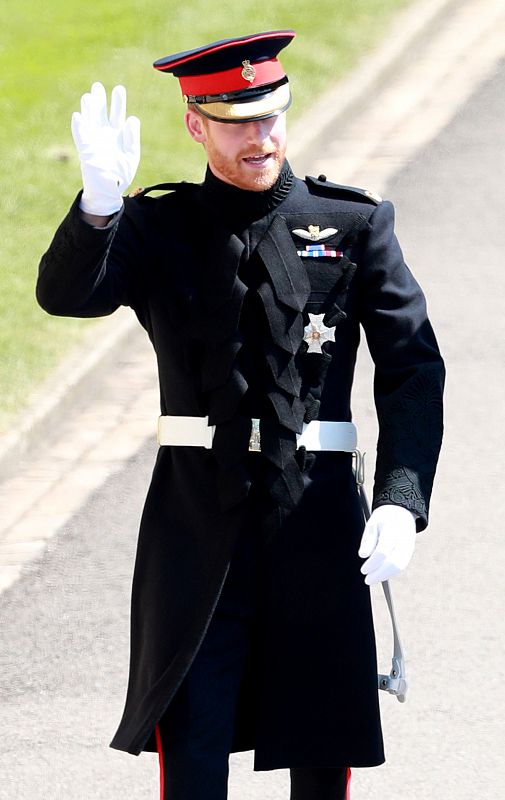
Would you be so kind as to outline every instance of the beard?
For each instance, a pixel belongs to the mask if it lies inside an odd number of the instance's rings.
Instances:
[[[259,192],[268,190],[276,183],[285,160],[286,146],[254,149],[250,148],[232,156],[220,150],[210,138],[206,143],[207,158],[212,172],[222,180],[244,190]]]

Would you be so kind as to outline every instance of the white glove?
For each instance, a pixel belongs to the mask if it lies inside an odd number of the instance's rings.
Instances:
[[[414,515],[408,510],[402,507],[394,505],[382,505],[373,511],[364,529],[358,554],[362,558],[367,558],[360,571],[366,576],[365,583],[369,585],[386,580],[404,569],[409,563],[414,552],[416,535],[416,525]]]
[[[111,95],[110,116],[107,112],[107,98],[104,86],[97,81],[91,88],[91,92],[83,95],[81,99],[81,112],[75,112],[72,116],[71,126],[72,134],[80,159],[83,184],[83,191],[80,206],[84,212],[101,216],[108,216],[120,210],[123,204],[122,194],[132,182],[140,160],[140,120],[134,116],[126,117],[126,89],[122,86],[114,86]]]

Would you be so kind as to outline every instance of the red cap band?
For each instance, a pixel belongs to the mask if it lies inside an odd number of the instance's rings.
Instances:
[[[279,61],[275,58],[249,65],[248,62],[238,67],[224,71],[194,76],[179,77],[182,94],[194,96],[205,95],[216,95],[240,90],[250,87],[257,87],[278,81],[285,77],[285,73]]]

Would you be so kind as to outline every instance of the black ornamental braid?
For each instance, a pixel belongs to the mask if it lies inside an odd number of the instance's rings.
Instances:
[[[299,502],[303,493],[304,485],[297,450],[296,434],[301,432],[306,408],[300,398],[302,383],[298,361],[304,332],[303,311],[310,294],[310,283],[305,269],[299,257],[284,219],[277,215],[257,247],[258,263],[262,265],[261,279],[257,292],[262,304],[266,322],[261,347],[263,357],[268,367],[265,391],[273,413],[260,421],[262,454],[268,463],[265,478],[270,495],[275,504],[287,510],[294,508]]]
[[[216,425],[212,449],[218,465],[217,485],[221,508],[226,511],[244,500],[250,489],[251,481],[246,462],[252,420],[240,411],[250,386],[241,362],[241,353],[245,344],[241,321],[248,288],[239,275],[239,268],[247,257],[244,241],[232,230],[242,230],[255,219],[260,219],[282,202],[292,187],[294,177],[286,161],[277,183],[267,192],[248,192],[220,181],[208,170],[200,195],[202,214],[201,238],[204,243],[201,249],[201,271],[199,296],[188,325],[193,331],[201,352],[201,389],[204,397],[210,425]]]

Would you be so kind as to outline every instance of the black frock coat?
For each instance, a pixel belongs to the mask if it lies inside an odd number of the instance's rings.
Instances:
[[[393,230],[393,207],[362,192],[321,180],[293,178],[287,162],[275,187],[267,193],[246,192],[218,181],[209,171],[203,184],[165,185],[174,190],[154,198],[144,192],[126,199],[124,209],[102,230],[81,220],[77,199],[41,261],[36,298],[52,314],[89,317],[110,314],[121,304],[131,306],[154,345],[159,369],[161,414],[207,416],[216,429],[212,448],[162,446],[159,450],[141,522],[132,591],[130,676],[124,714],[111,746],[135,754],[153,747],[153,729],[171,701],[203,639],[226,576],[235,540],[246,525],[254,527],[262,547],[260,642],[247,672],[239,702],[233,750],[255,749],[255,770],[294,767],[373,766],[384,759],[378,706],[375,647],[369,592],[363,581],[357,554],[363,522],[349,454],[296,450],[296,435],[305,420],[351,420],[350,395],[361,324],[375,364],[375,399],[380,427],[373,504],[395,503],[415,512],[418,530],[426,527],[430,494],[442,435],[441,398],[444,368],[427,315],[423,294],[406,265]],[[303,337],[309,313],[324,313],[324,324],[334,328],[335,342],[325,342],[321,353],[308,352]],[[296,232],[311,225],[334,230],[322,240],[337,256],[304,259],[298,255],[308,242]],[[262,453],[247,452],[252,417],[261,418]]]

